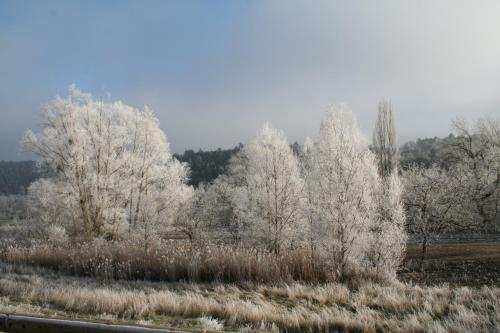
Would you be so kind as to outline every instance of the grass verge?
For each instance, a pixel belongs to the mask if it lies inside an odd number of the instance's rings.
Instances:
[[[187,327],[203,329],[202,322],[207,325],[207,319],[214,320],[225,330],[239,331],[328,332],[336,330],[340,332],[494,332],[500,329],[500,289],[495,287],[470,288],[466,287],[451,288],[447,286],[424,287],[402,283],[381,284],[367,283],[353,290],[339,283],[313,284],[294,283],[290,284],[223,284],[213,283],[207,284],[130,281],[106,281],[89,278],[62,276],[50,270],[17,265],[1,264],[0,292],[4,309],[20,309],[38,311],[61,311],[67,314],[92,318],[107,318],[111,320],[131,320],[163,325],[169,323],[180,328]]]

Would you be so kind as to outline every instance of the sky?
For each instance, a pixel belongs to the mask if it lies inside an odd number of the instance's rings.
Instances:
[[[371,136],[379,100],[390,99],[396,112],[398,136],[401,143],[421,137],[447,136],[452,119],[463,117],[471,119],[486,115],[500,116],[500,0],[343,1],[323,0],[214,0],[114,1],[110,0],[12,1],[0,0],[0,160],[18,160],[28,158],[18,144],[26,128],[38,129],[40,106],[58,95],[66,96],[70,83],[102,100],[119,100],[139,108],[148,105],[157,116],[174,152],[186,150],[228,148],[251,139],[266,121],[283,130],[290,141],[302,142],[306,136],[316,137],[323,113],[337,103],[350,104],[365,135]]]

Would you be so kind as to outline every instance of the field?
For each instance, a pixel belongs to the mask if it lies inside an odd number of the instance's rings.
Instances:
[[[143,277],[136,280],[127,275],[125,280],[115,276],[98,276],[84,277],[79,274],[54,270],[50,260],[57,260],[60,251],[48,252],[49,256],[41,258],[44,268],[24,263],[0,263],[0,313],[6,313],[129,324],[153,327],[172,327],[199,332],[209,331],[246,332],[423,332],[495,332],[500,330],[500,241],[482,242],[443,242],[429,245],[424,273],[417,270],[421,248],[416,244],[409,244],[405,263],[398,275],[399,282],[374,283],[368,282],[346,285],[335,282],[322,283],[272,282],[220,282],[216,283],[147,281]],[[8,232],[10,227],[5,223],[0,230]]]
[[[378,332],[382,331],[399,332],[492,332],[500,330],[500,291],[499,286],[500,242],[480,242],[458,243],[449,242],[429,245],[425,274],[413,269],[420,254],[418,245],[409,244],[406,263],[399,275],[400,282],[388,283],[367,282],[349,286],[338,283],[250,283],[198,283],[133,281],[71,276],[51,269],[22,264],[0,264],[0,313],[14,313],[51,317],[80,319],[156,327],[175,327],[197,331],[288,332],[312,331],[317,332]]]
[[[427,285],[433,285],[445,283],[452,285],[479,287],[483,285],[500,286],[500,241],[485,241],[481,242],[441,242],[428,245],[427,257],[425,267],[425,274],[415,270],[416,266],[421,254],[421,248],[416,244],[408,244],[407,253],[406,266],[410,269],[404,269],[400,272],[399,277],[402,281],[421,283]]]
[[[316,285],[302,284],[193,284],[137,281],[107,281],[65,276],[43,269],[21,266],[2,265],[0,269],[0,312],[28,314],[133,323],[142,325],[230,331],[263,332],[277,331],[290,332],[329,332],[333,331],[344,332],[485,332],[498,330],[500,323],[500,289],[493,287],[472,288],[439,286],[431,287],[421,287],[410,284],[396,283],[383,285],[368,283],[356,289],[349,289],[346,285],[334,283]]]

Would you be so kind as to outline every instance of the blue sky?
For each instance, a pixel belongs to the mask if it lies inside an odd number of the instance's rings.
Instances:
[[[81,89],[103,99],[118,100],[139,107],[149,105],[158,117],[174,150],[227,148],[248,140],[266,120],[284,130],[290,141],[303,141],[304,136],[316,136],[322,114],[332,103],[347,102],[353,108],[365,133],[370,135],[379,99],[389,98],[396,108],[400,141],[449,133],[451,119],[460,116],[472,118],[487,114],[500,116],[500,2],[494,0],[352,1],[236,0],[192,1],[188,0],[142,1],[10,1],[0,0],[0,160],[21,159],[27,156],[19,153],[18,143],[25,128],[36,128],[40,105],[57,95],[65,95],[69,84],[74,83]]]

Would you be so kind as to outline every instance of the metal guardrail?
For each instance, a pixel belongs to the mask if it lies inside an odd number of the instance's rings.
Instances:
[[[123,325],[117,325],[67,320],[51,319],[23,316],[10,315],[0,314],[0,332],[15,333],[101,333],[182,333],[188,333],[186,332],[147,328]]]

